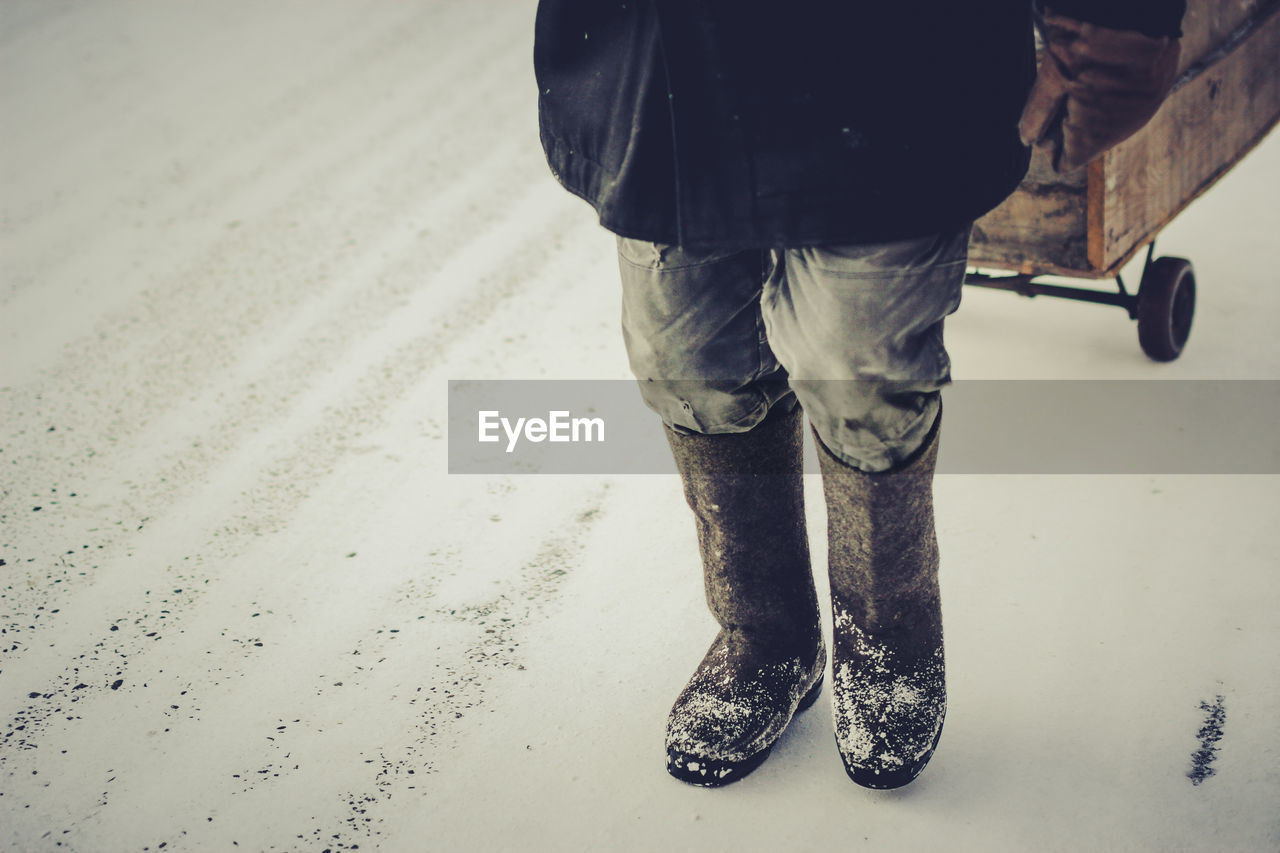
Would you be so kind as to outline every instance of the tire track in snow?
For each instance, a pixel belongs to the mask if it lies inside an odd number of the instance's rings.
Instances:
[[[4,93],[12,101],[39,88],[34,115],[25,117],[8,143],[8,163],[16,171],[4,181],[32,181],[12,188],[4,210],[8,227],[28,224],[49,234],[15,232],[27,247],[47,236],[54,243],[33,266],[44,272],[64,259],[66,236],[104,243],[100,226],[124,209],[144,209],[154,224],[173,218],[207,198],[225,202],[277,171],[304,168],[330,153],[330,146],[309,144],[369,133],[366,121],[410,100],[423,120],[430,120],[438,102],[448,102],[450,72],[483,44],[458,39],[442,46],[430,42],[432,32],[473,31],[475,39],[495,39],[490,49],[498,53],[516,33],[478,27],[484,21],[476,4],[440,3],[404,8],[402,16],[388,22],[386,14],[352,14],[356,6],[299,8],[307,13],[304,23],[257,4],[201,7],[195,12],[223,19],[191,21],[191,12],[162,3],[142,3],[129,27],[115,6],[102,21],[77,21],[77,32],[54,35],[53,44],[73,39],[81,52],[106,63],[137,54],[134,64],[97,97],[85,97],[84,82],[42,43],[5,56],[10,79],[30,73],[29,86]],[[26,202],[48,206],[54,179],[77,189],[77,206],[61,211],[74,221],[22,215],[10,207]],[[116,188],[114,192],[83,193],[84,182]],[[109,69],[90,66],[79,75],[92,80]],[[224,62],[228,42],[236,43],[237,63]],[[34,170],[29,165],[39,160],[50,168]],[[119,118],[130,111],[140,113],[128,122]],[[338,19],[322,25],[324,12]]]
[[[471,237],[451,256],[430,258],[441,281],[436,287],[430,275],[420,279],[412,257],[406,274],[391,276],[393,285],[361,290],[357,274],[343,301],[326,304],[320,316],[296,329],[286,345],[249,346],[247,357],[229,366],[230,382],[216,384],[173,412],[149,414],[147,402],[159,407],[187,396],[206,379],[198,368],[216,360],[207,352],[176,364],[178,377],[168,381],[156,366],[159,355],[134,359],[148,368],[142,381],[157,386],[141,405],[121,406],[121,395],[99,394],[97,411],[72,412],[28,411],[49,392],[30,392],[24,401],[20,388],[4,393],[19,422],[40,425],[23,435],[11,436],[4,449],[16,471],[10,482],[29,489],[34,501],[44,485],[81,495],[91,492],[95,507],[128,507],[134,517],[105,522],[91,513],[83,520],[89,530],[68,531],[47,541],[92,538],[96,552],[116,539],[102,530],[120,534],[158,516],[184,490],[205,482],[214,468],[243,469],[232,457],[262,453],[264,429],[289,435],[290,426],[279,427],[281,417],[305,424],[336,398],[333,373],[346,374],[343,383],[362,386],[361,396],[368,397],[378,380],[352,374],[353,365],[383,363],[376,371],[405,373],[405,365],[414,364],[420,373],[446,352],[442,344],[465,337],[470,322],[492,310],[519,282],[518,272],[503,272],[498,292],[486,288],[496,271],[535,259],[559,226],[554,218],[531,236],[524,235],[528,214],[543,208],[541,186],[522,204],[509,207],[507,219],[486,230],[471,215],[453,219]],[[411,297],[422,309],[437,309],[454,318],[451,332],[433,331],[407,343],[397,355],[386,359],[376,329],[401,311]],[[12,517],[7,521],[19,541],[38,542],[55,513],[47,512],[24,523]],[[86,462],[96,469],[129,471],[131,481],[117,486],[95,481],[93,471],[76,472]],[[103,374],[76,383],[112,388],[109,374],[123,366],[106,361]],[[425,327],[449,326],[449,320],[418,311],[411,301],[407,311],[423,317]],[[291,471],[288,460],[257,464],[270,472]],[[354,355],[352,349],[361,339],[373,341],[366,356]],[[95,399],[69,394],[67,402],[82,404]],[[307,398],[310,414],[290,411]],[[490,244],[511,246],[506,254],[493,254]],[[453,206],[445,205],[438,215],[449,217]],[[137,422],[135,434],[128,436],[129,421]],[[49,433],[43,423],[61,424]],[[110,451],[95,448],[107,443]]]
[[[141,600],[148,587],[182,586],[189,597],[203,586],[179,574],[168,580],[168,568],[190,557],[191,542],[179,547],[145,548],[135,555],[132,532],[166,523],[190,524],[191,516],[206,519],[198,528],[211,532],[206,548],[226,549],[242,538],[272,534],[324,478],[355,437],[376,427],[384,409],[415,386],[472,327],[512,295],[523,282],[523,263],[548,257],[550,236],[562,226],[553,219],[530,235],[519,205],[505,225],[510,240],[491,234],[496,245],[509,245],[508,252],[496,255],[481,244],[455,257],[459,293],[443,329],[425,332],[406,324],[413,335],[388,351],[388,340],[373,327],[337,347],[321,336],[312,344],[343,355],[327,363],[295,365],[280,377],[304,377],[301,386],[277,388],[269,384],[226,418],[194,435],[193,447],[170,458],[155,451],[164,444],[163,436],[142,431],[135,455],[122,454],[101,464],[131,472],[137,480],[113,496],[105,483],[87,486],[97,502],[134,509],[137,518],[104,525],[121,535],[99,539],[87,577],[94,590],[96,567],[114,558],[120,565],[104,581],[119,598]],[[57,613],[34,630],[47,633],[60,649],[89,645],[94,635],[89,618],[99,604],[95,598],[75,597],[73,578],[58,578],[56,583],[34,586],[35,601],[10,588],[6,604],[27,613]],[[57,516],[46,512],[36,524],[7,520],[16,542],[67,539],[69,531],[54,537],[47,532]],[[29,452],[32,472],[47,474],[36,466],[50,456]],[[10,620],[7,630],[15,637],[33,630]],[[4,669],[23,671],[15,648]],[[421,291],[418,302],[436,302],[434,291]],[[541,192],[534,192],[526,203],[542,208]],[[68,671],[63,681],[81,681],[84,673]],[[254,413],[265,400],[280,401],[278,406]],[[381,321],[401,310],[392,301]],[[101,527],[82,532],[102,536]]]
[[[563,532],[544,538],[533,557],[521,566],[515,584],[487,600],[452,609],[445,603],[435,611],[438,616],[455,619],[483,632],[466,650],[462,660],[435,663],[435,683],[421,688],[425,704],[416,727],[391,750],[380,749],[372,788],[349,792],[347,800],[350,812],[337,832],[324,822],[311,831],[316,841],[351,850],[366,842],[376,843],[382,833],[383,809],[393,801],[417,794],[425,808],[431,808],[431,787],[415,779],[415,766],[425,766],[430,773],[441,754],[441,749],[464,717],[484,708],[486,687],[494,670],[512,667],[523,672],[518,651],[520,631],[533,626],[554,611],[554,599],[566,577],[579,568],[586,541],[603,512],[611,485],[607,481],[589,494],[585,503],[572,510],[569,523],[560,528]]]
[[[178,273],[132,302],[37,377],[0,391],[7,433],[0,454],[6,473],[1,553],[41,554],[34,564],[24,559],[0,602],[9,628],[21,627],[29,648],[11,647],[2,664],[6,681],[39,688],[5,698],[11,735],[29,748],[5,753],[6,775],[14,793],[80,824],[82,845],[96,826],[128,830],[150,771],[161,790],[174,736],[185,732],[194,748],[208,741],[205,721],[235,719],[228,691],[246,680],[261,688],[272,681],[272,645],[302,652],[287,625],[239,596],[244,589],[271,603],[289,599],[287,587],[255,584],[247,561],[321,491],[336,488],[335,472],[393,412],[413,411],[406,397],[425,392],[458,347],[475,352],[473,333],[527,288],[558,286],[562,237],[580,213],[548,180],[535,148],[519,140],[528,114],[500,109],[526,97],[501,87],[509,68],[474,75],[502,119],[477,136],[444,132],[433,138],[432,156],[475,148],[484,169],[451,184],[447,161],[413,169],[413,123],[402,123],[371,169],[324,177],[262,215],[263,227],[219,239],[217,260],[228,268],[218,283],[242,287],[255,328],[230,325],[204,337],[201,322],[221,310]],[[452,647],[478,633],[455,663],[439,662],[466,689],[417,698],[424,732],[459,725],[436,712],[482,700],[484,686],[466,674],[505,669],[517,626],[503,624],[495,609],[531,604],[467,603],[423,622]],[[361,197],[361,184],[377,185],[379,199],[370,209],[350,208],[313,232],[339,283],[316,295],[300,275],[263,301],[261,269],[244,266],[259,244],[288,234],[271,226],[290,214],[304,219],[318,198]],[[279,770],[306,750],[262,750],[256,739],[231,751],[252,758],[239,770],[268,778],[239,788],[245,815],[261,811],[260,785],[313,785]],[[132,736],[137,752],[113,752],[112,763],[80,779],[77,768],[104,725]],[[407,635],[357,619],[348,628],[362,659],[379,659]],[[364,752],[386,755],[364,798],[402,784],[397,747]],[[282,714],[269,720],[272,745],[307,731],[307,717]],[[463,512],[502,510],[509,498],[488,494],[458,504]],[[345,676],[353,686],[383,684],[376,668],[354,668]],[[406,601],[435,594],[429,579],[403,582]],[[519,356],[518,339],[488,346],[497,359]],[[339,252],[333,239],[342,226],[365,238]],[[443,559],[467,562],[472,545],[436,549]],[[566,546],[552,543],[526,565],[560,559]],[[259,344],[254,330],[283,329],[280,340]],[[451,101],[462,119],[475,88]],[[334,696],[319,690],[314,707],[327,708]],[[536,600],[550,599],[555,586],[532,590]],[[379,284],[363,290],[354,283],[367,274]],[[436,747],[422,740],[415,755],[431,755]],[[353,697],[344,708],[358,714],[365,703]],[[425,242],[446,252],[414,253]],[[416,210],[424,222],[399,225]],[[27,498],[42,510],[27,516]]]
[[[343,357],[343,346],[370,323],[378,323],[416,288],[432,285],[432,277],[414,255],[427,255],[436,266],[488,235],[486,220],[510,186],[517,187],[531,160],[513,157],[513,142],[506,141],[491,150],[467,179],[452,184],[442,168],[414,174],[407,169],[421,144],[408,125],[398,128],[400,155],[389,163],[368,157],[371,168],[354,170],[326,195],[313,192],[292,201],[293,211],[275,210],[272,222],[302,216],[318,207],[334,208],[346,193],[358,194],[359,185],[387,186],[375,210],[357,208],[300,242],[282,226],[252,235],[150,296],[142,308],[104,323],[97,338],[83,341],[53,372],[24,387],[3,389],[4,404],[20,421],[42,425],[5,441],[10,466],[28,465],[39,474],[10,476],[16,491],[37,495],[50,479],[59,481],[86,467],[119,466],[135,473],[135,482],[98,498],[98,504],[130,506],[139,481],[191,481],[216,462],[209,445],[222,443],[222,451],[287,408],[286,403],[317,374]],[[310,245],[327,246],[318,264],[299,258],[297,275],[290,264],[275,262],[280,274],[292,278],[264,299],[261,273],[244,275],[233,266],[293,238],[302,252]],[[345,257],[334,236],[360,227],[377,235],[369,247]],[[457,156],[473,141],[463,132],[437,138],[440,156]],[[191,311],[211,285],[217,287],[221,303],[209,311]],[[186,420],[198,428],[179,430],[179,449],[166,448],[172,422]],[[330,281],[316,318],[315,279]],[[287,333],[263,346],[268,334],[282,326]],[[61,476],[49,477],[54,459],[63,461]],[[439,238],[427,244],[422,231],[438,228]],[[224,267],[223,273],[201,274],[201,266]],[[129,523],[151,515],[143,506]],[[453,109],[464,109],[464,99],[457,99]]]
[[[264,839],[295,830],[305,815],[284,808],[272,819],[259,814],[263,796],[319,811],[307,836],[339,844],[338,838],[374,839],[379,832],[371,805],[409,796],[431,797],[428,775],[438,761],[446,763],[459,726],[485,705],[486,684],[497,674],[520,671],[520,634],[554,612],[559,586],[576,570],[583,544],[600,515],[609,487],[586,482],[571,490],[568,513],[535,494],[506,509],[545,514],[549,533],[539,541],[508,540],[489,555],[512,562],[492,594],[482,592],[486,584],[468,578],[451,594],[438,583],[462,550],[475,550],[465,541],[440,542],[420,575],[383,584],[375,600],[355,603],[348,626],[334,626],[339,636],[318,638],[303,627],[318,612],[334,612],[323,595],[314,595],[292,614],[281,613],[260,634],[267,651],[287,669],[273,668],[259,657],[241,674],[223,657],[206,662],[206,672],[184,670],[183,661],[199,661],[200,642],[178,639],[191,647],[185,655],[168,649],[149,678],[150,690],[134,684],[85,712],[100,720],[111,715],[109,701],[150,702],[151,713],[131,712],[116,728],[117,755],[95,755],[95,731],[65,727],[50,743],[79,757],[77,772],[88,777],[80,790],[64,785],[58,800],[71,803],[103,801],[68,826],[72,838],[132,836],[127,825],[140,810],[161,808],[195,825],[153,820],[173,830],[153,842],[224,835],[243,820],[260,830],[257,849],[271,849]],[[237,585],[261,610],[290,604],[284,590]],[[182,792],[174,792],[163,769],[171,765],[193,768]],[[403,682],[405,659],[423,655],[420,681]],[[343,772],[317,773],[316,764],[332,763],[334,747],[344,753]],[[15,767],[16,780],[34,765],[44,772],[64,758],[53,756],[43,764]],[[353,811],[334,827],[332,815],[344,801]],[[318,640],[327,653],[311,658],[307,645]],[[218,742],[218,754],[206,755],[201,744]],[[502,509],[502,490],[489,496]],[[253,697],[252,703],[237,702],[240,695]],[[339,790],[355,781],[365,787]],[[387,607],[388,592],[397,600]]]
[[[116,178],[115,190],[92,193],[75,208],[41,218],[44,233],[7,235],[22,252],[11,252],[4,280],[34,285],[4,306],[19,363],[41,365],[67,340],[33,335],[21,319],[60,309],[68,319],[58,327],[81,334],[90,320],[117,304],[129,311],[139,292],[169,286],[168,280],[185,276],[207,280],[200,269],[183,269],[198,249],[215,254],[234,249],[235,233],[229,241],[227,227],[254,225],[252,212],[267,211],[276,198],[318,187],[357,187],[346,198],[362,196],[354,179],[363,171],[402,156],[410,173],[415,167],[406,150],[413,146],[420,168],[425,152],[436,148],[453,157],[454,166],[469,164],[468,147],[455,144],[460,130],[471,128],[471,147],[475,148],[475,98],[492,103],[504,118],[515,101],[533,102],[527,62],[514,47],[524,38],[523,27],[487,31],[485,44],[456,39],[441,51],[422,50],[421,34],[431,16],[422,10],[405,25],[383,30],[319,78],[293,83],[249,120],[239,115],[211,144],[199,137],[148,157],[145,141],[140,150],[126,149],[144,178]],[[466,87],[448,85],[456,68],[478,49],[491,51],[497,59],[478,68]],[[313,206],[280,221],[318,225]],[[279,245],[294,244],[307,235],[296,231],[278,235]],[[100,209],[82,202],[118,192]],[[442,185],[457,172],[441,167],[435,170]],[[85,156],[87,167],[102,172],[99,158]],[[329,249],[345,241],[332,238],[318,245]],[[67,312],[67,296],[74,296],[74,311]],[[161,159],[165,165],[154,169],[148,159]],[[173,174],[173,162],[181,162],[181,174]],[[329,204],[340,207],[345,203],[340,195]],[[11,376],[17,366],[11,361],[5,372]]]
[[[496,257],[483,246],[474,246],[472,259],[461,262],[461,268],[470,272],[459,279],[472,284],[461,307],[450,312],[454,319],[441,332],[423,331],[411,323],[401,323],[401,336],[406,338],[389,358],[383,343],[369,343],[369,356],[355,359],[357,364],[372,364],[357,381],[344,383],[356,389],[357,405],[345,413],[357,431],[369,427],[365,421],[425,382],[423,374],[444,359],[455,344],[468,339],[479,322],[526,287],[541,287],[533,270],[555,282],[563,265],[558,259],[557,237],[565,228],[558,218],[540,222],[543,229],[527,235],[529,217],[518,210],[505,225],[508,239],[494,240],[495,245],[512,247],[506,255]],[[204,549],[180,542],[180,549],[148,547],[148,540],[135,543],[144,571],[128,578],[114,577],[109,590],[116,604],[124,604],[129,622],[145,625],[148,619],[168,620],[168,638],[182,632],[183,614],[198,609],[196,597],[173,606],[173,602],[157,597],[149,610],[137,603],[150,601],[143,588],[182,582],[181,591],[198,597],[209,579],[168,577],[164,574],[175,569],[187,571],[183,548],[197,551],[191,556],[207,566],[236,556],[237,544],[262,533],[274,504],[279,522],[312,490],[293,476],[285,484],[271,478],[252,494],[249,505],[228,510],[218,501],[210,501],[210,492],[219,492],[218,477],[196,495],[206,516],[247,519],[251,530],[219,529]],[[287,442],[299,461],[279,460],[271,467],[292,475],[311,466],[315,486],[325,480],[325,466],[331,464],[346,427],[334,431],[335,417],[318,419],[312,414],[298,418],[298,424],[319,423],[312,441],[297,441],[295,426],[279,426],[277,445]],[[260,448],[273,446],[265,439],[256,452],[239,449],[243,464],[219,460],[218,471],[229,471],[222,491],[229,493],[240,485],[245,467],[262,467]],[[80,600],[80,614],[72,607],[61,633],[70,634],[104,603],[100,597]],[[62,701],[75,686],[64,681],[62,692],[45,689],[51,702]],[[320,405],[336,396],[330,384],[313,396],[313,405]],[[121,656],[136,661],[140,656],[170,654],[169,650],[141,652],[136,648]],[[179,503],[174,513],[180,526],[189,526]],[[132,684],[149,681],[147,675],[128,676]],[[544,208],[536,193],[529,202],[535,210]],[[161,496],[166,504],[183,495],[171,492]],[[85,673],[77,670],[66,675],[82,681]],[[170,478],[160,476],[149,485],[156,487]],[[162,516],[151,528],[162,528],[166,520]],[[128,567],[135,573],[139,567],[135,559]],[[105,675],[118,679],[120,673],[115,670]],[[481,259],[491,262],[488,274]],[[132,636],[147,636],[140,628]],[[418,297],[430,301],[430,293]]]

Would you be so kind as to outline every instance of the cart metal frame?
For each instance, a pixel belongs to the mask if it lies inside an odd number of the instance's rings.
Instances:
[[[1137,292],[1130,293],[1119,270],[1113,271],[1116,290],[1112,292],[1039,281],[1042,275],[1037,273],[1014,273],[999,275],[978,271],[967,272],[965,285],[1013,292],[1028,298],[1046,296],[1124,308],[1130,319],[1138,322],[1139,342],[1142,350],[1155,361],[1171,361],[1180,355],[1189,336],[1195,309],[1195,275],[1189,260],[1176,257],[1155,257],[1155,239],[1148,246]]]

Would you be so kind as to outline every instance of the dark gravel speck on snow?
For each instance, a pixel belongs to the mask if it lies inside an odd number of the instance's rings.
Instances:
[[[1213,703],[1201,702],[1199,707],[1207,714],[1205,722],[1197,733],[1201,748],[1192,754],[1192,768],[1186,773],[1196,787],[1210,776],[1215,775],[1216,771],[1211,765],[1216,757],[1218,750],[1216,746],[1223,736],[1223,727],[1225,723],[1225,713],[1224,696],[1217,695]]]

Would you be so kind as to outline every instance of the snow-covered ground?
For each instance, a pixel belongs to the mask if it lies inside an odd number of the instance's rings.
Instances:
[[[446,380],[465,378],[625,378],[612,241],[548,175],[538,150],[530,60],[533,0],[286,0],[225,2],[2,0],[0,29],[0,848],[25,851],[258,850],[1274,850],[1279,848],[1280,480],[1275,476],[940,476],[937,486],[952,705],[938,756],[914,786],[890,794],[858,789],[843,776],[824,699],[797,720],[760,771],[723,791],[688,788],[665,775],[661,732],[668,706],[710,640],[691,524],[673,476],[451,476],[446,473]],[[1196,326],[1183,359],[1159,366],[1140,354],[1133,327],[1118,310],[971,289],[947,332],[957,377],[1279,379],[1280,137],[1274,135],[1164,231],[1162,249],[1194,259],[1201,288]],[[1215,707],[1224,719],[1210,775],[1197,785],[1189,775]],[[807,481],[814,531],[822,530],[821,485]]]

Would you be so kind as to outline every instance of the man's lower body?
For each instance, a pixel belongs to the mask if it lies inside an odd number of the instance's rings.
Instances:
[[[708,604],[720,625],[719,633],[671,712],[667,729],[668,770],[679,779],[701,785],[725,785],[759,766],[793,715],[815,701],[822,684],[827,655],[809,561],[802,492],[801,456],[804,414],[817,435],[826,504],[833,620],[832,705],[838,746],[850,777],[865,787],[896,788],[914,779],[933,753],[945,713],[945,685],[931,486],[940,420],[940,388],[950,379],[942,320],[959,306],[969,232],[968,227],[952,233],[879,244],[740,251],[705,251],[619,238],[624,334],[631,364],[646,403],[662,417],[698,532]]]

